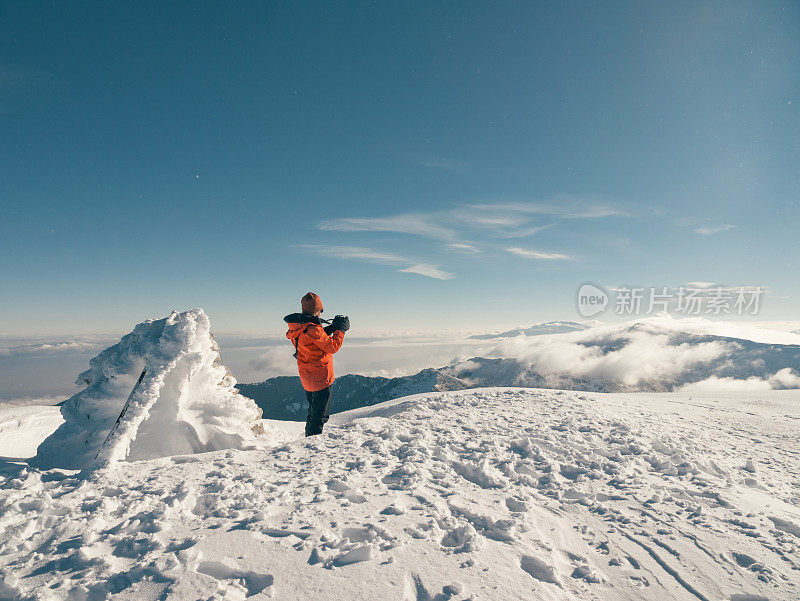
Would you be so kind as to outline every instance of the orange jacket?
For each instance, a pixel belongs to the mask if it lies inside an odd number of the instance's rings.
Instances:
[[[300,378],[304,389],[309,392],[321,390],[331,385],[334,381],[333,354],[337,352],[343,343],[344,333],[337,330],[328,335],[320,324],[319,318],[306,314],[296,313],[284,317],[289,327],[286,336],[297,347],[297,361]]]

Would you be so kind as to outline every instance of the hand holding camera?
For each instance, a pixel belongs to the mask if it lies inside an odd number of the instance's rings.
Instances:
[[[344,333],[348,331],[350,327],[350,321],[348,316],[342,315],[336,315],[332,321],[331,326],[333,330],[339,330]]]

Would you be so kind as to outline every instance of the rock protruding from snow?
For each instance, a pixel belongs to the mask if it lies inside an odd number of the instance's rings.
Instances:
[[[38,466],[78,469],[91,465],[102,466],[122,460],[128,461],[241,447],[263,430],[259,423],[261,412],[254,402],[238,393],[235,380],[221,362],[219,348],[211,333],[209,319],[202,309],[194,309],[182,313],[174,312],[167,318],[142,322],[116,344],[103,351],[90,362],[90,369],[78,376],[78,383],[88,387],[66,401],[61,410],[65,423],[40,445],[33,463]],[[144,370],[144,378],[136,384]]]

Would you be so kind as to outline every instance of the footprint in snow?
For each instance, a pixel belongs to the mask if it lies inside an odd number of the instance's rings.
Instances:
[[[457,595],[462,595],[464,591],[463,585],[457,582],[446,585],[442,588],[442,592],[432,596],[428,591],[419,575],[412,572],[406,582],[406,588],[403,601],[447,601],[452,599]]]
[[[772,516],[768,516],[768,518],[773,524],[775,529],[780,531],[785,532],[794,536],[800,538],[800,526],[792,522],[785,520],[781,518]]]
[[[506,498],[506,505],[509,510],[514,513],[524,513],[528,511],[528,507],[526,503],[522,500],[512,497]]]
[[[449,530],[445,533],[440,542],[442,549],[447,552],[458,553],[463,553],[477,551],[481,546],[481,537],[472,525],[467,522]]]
[[[335,567],[342,567],[371,560],[375,550],[375,546],[371,543],[350,548],[350,545],[346,545],[347,549],[335,556],[326,558],[322,547],[317,547],[312,550],[308,560],[309,565],[323,564],[321,565],[328,569]]]
[[[212,515],[220,505],[220,500],[218,495],[214,494],[203,494],[197,497],[194,507],[192,509],[192,513],[200,517],[207,517]]]
[[[522,555],[520,562],[521,568],[530,575],[540,581],[554,584],[560,587],[562,586],[555,572],[555,568],[544,561],[533,556],[527,555]]]
[[[260,574],[249,571],[231,567],[220,562],[206,561],[199,564],[197,568],[197,572],[211,577],[224,584],[246,588],[246,597],[250,597],[265,591],[274,584],[274,577],[269,574]],[[266,591],[268,595],[271,591]]]
[[[366,544],[344,553],[333,560],[333,565],[339,567],[370,560],[372,558],[373,548],[373,544]]]
[[[565,555],[567,556],[574,567],[571,577],[577,579],[593,584],[605,582],[605,579],[601,573],[588,563],[588,558],[565,550]]]
[[[338,479],[332,479],[327,482],[327,488],[334,492],[342,493],[347,491],[351,489],[350,485],[343,481]]]
[[[365,503],[367,500],[363,494],[342,480],[337,479],[333,479],[327,482],[327,488],[331,491],[338,494],[343,498],[352,503]]]
[[[383,515],[402,515],[406,513],[405,509],[401,507],[396,504],[392,504],[384,508],[380,513]]]

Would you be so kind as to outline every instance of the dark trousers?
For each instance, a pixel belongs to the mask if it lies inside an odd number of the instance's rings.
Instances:
[[[328,421],[330,416],[331,396],[331,388],[328,387],[321,390],[312,392],[306,391],[306,396],[309,404],[305,431],[305,435],[310,436],[322,433],[324,424]]]

